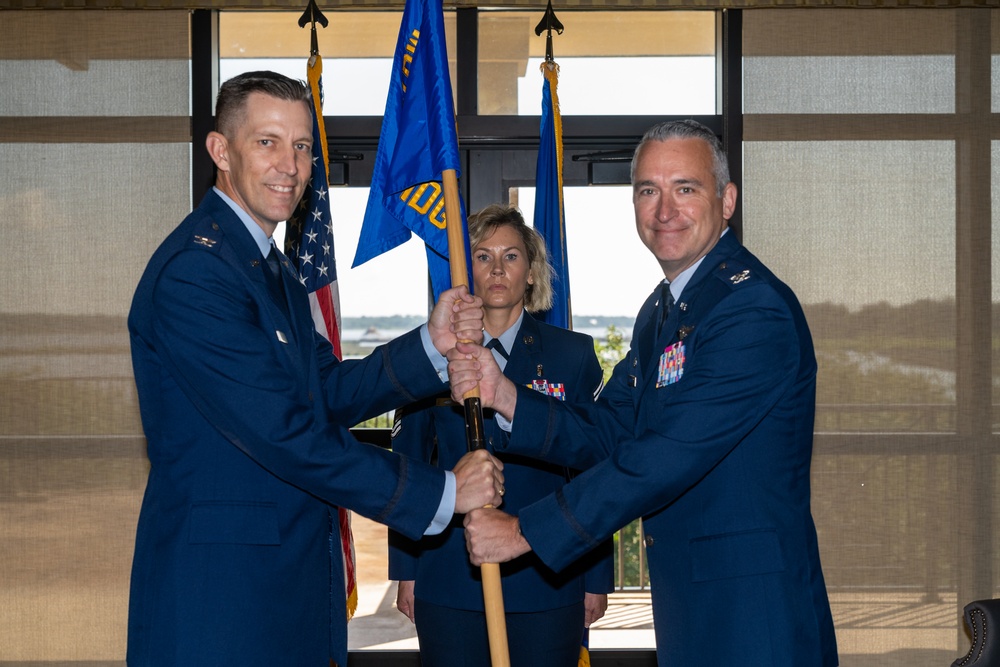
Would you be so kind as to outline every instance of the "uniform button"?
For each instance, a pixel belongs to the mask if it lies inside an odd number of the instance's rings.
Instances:
[[[654,542],[654,538],[651,536],[646,536],[644,541],[646,547],[650,547],[653,546]]]
[[[308,392],[308,399],[311,403],[313,400],[313,392],[309,391],[311,392]]]

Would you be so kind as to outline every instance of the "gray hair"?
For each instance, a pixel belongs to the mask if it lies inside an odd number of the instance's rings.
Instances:
[[[630,169],[630,180],[634,183],[635,168],[640,152],[646,144],[652,141],[665,141],[671,139],[701,139],[709,145],[713,158],[713,172],[716,182],[716,193],[720,198],[723,194],[726,186],[730,181],[728,161],[720,140],[712,130],[694,120],[676,120],[662,122],[648,129],[636,147],[633,156]]]

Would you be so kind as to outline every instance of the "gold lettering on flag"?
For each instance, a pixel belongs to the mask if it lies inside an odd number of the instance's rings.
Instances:
[[[400,193],[400,199],[405,202],[408,207],[417,213],[432,225],[442,230],[446,228],[446,217],[444,211],[445,204],[442,187],[438,182],[431,181],[406,189]]]

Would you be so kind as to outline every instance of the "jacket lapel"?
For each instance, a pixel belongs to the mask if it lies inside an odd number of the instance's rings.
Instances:
[[[291,262],[285,255],[281,254],[282,277],[285,294],[290,311],[289,316],[295,340],[300,341],[298,347],[304,366],[309,368],[309,359],[314,346],[315,324],[312,318],[312,304],[305,288],[299,278],[297,270]]]
[[[679,331],[683,320],[686,325],[696,325],[696,322],[687,322],[685,317],[689,309],[689,305],[695,301],[705,284],[706,279],[715,271],[720,263],[738,251],[741,246],[734,232],[731,230],[725,234],[705,257],[677,300],[666,320],[659,336],[655,334],[655,319],[656,308],[652,309],[646,317],[642,337],[639,341],[645,380],[649,381],[650,377],[656,375],[660,358],[665,348],[679,340]],[[647,303],[651,301],[655,303],[657,299],[657,293],[655,289]]]
[[[633,353],[638,355],[645,370],[648,365],[648,358],[657,344],[656,335],[656,323],[659,306],[659,282],[641,307],[637,318],[633,336],[634,340]],[[669,330],[665,326],[663,331]]]
[[[695,301],[705,285],[708,278],[718,269],[720,264],[737,252],[742,247],[731,229],[726,233],[706,256],[699,266],[681,295],[664,326],[665,332],[669,332],[670,339],[666,342],[676,341],[678,337],[678,330],[685,316],[689,311],[689,305]]]
[[[529,313],[525,312],[522,323],[510,352],[504,375],[517,384],[527,384],[537,377],[537,370],[542,354],[542,343],[537,322]]]
[[[301,361],[292,348],[297,348],[289,310],[295,312],[291,299],[285,304],[279,291],[280,287],[268,274],[269,270],[258,246],[239,218],[225,202],[211,190],[206,196],[201,205],[225,234],[227,242],[221,249],[220,256],[232,265],[237,272],[244,276],[262,307],[272,319],[275,330],[272,334],[275,342],[301,370]],[[286,296],[295,291],[289,288],[289,284],[297,279],[283,266],[282,280]],[[279,253],[282,265],[288,261]]]

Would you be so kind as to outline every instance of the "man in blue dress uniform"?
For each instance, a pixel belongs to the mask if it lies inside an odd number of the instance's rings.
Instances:
[[[839,660],[810,507],[810,469],[815,402],[816,361],[806,320],[792,291],[743,246],[727,226],[738,199],[720,143],[710,129],[688,120],[651,127],[637,148],[632,163],[633,200],[638,234],[660,264],[666,277],[639,311],[631,346],[596,404],[582,407],[560,403],[508,382],[480,346],[459,344],[449,355],[453,393],[459,395],[478,379],[483,401],[513,423],[507,451],[588,469],[566,487],[521,510],[516,519],[497,510],[474,510],[464,520],[472,563],[502,562],[531,551],[557,571],[637,516],[644,520],[659,665],[752,665],[756,667],[833,667]]]
[[[216,186],[154,253],[137,288],[129,318],[132,358],[151,467],[138,525],[131,583],[127,659],[129,666],[250,666],[347,664],[346,597],[337,507],[352,509],[413,538],[442,531],[455,513],[501,501],[503,467],[484,451],[474,453],[447,472],[356,441],[346,429],[364,419],[444,389],[445,353],[458,339],[481,340],[482,305],[462,288],[444,293],[427,324],[359,360],[338,362],[329,343],[315,332],[306,293],[292,267],[271,242],[271,234],[299,202],[311,172],[312,122],[308,90],[303,84],[270,72],[254,72],[231,79],[220,88],[216,129],[206,143],[218,171]]]

